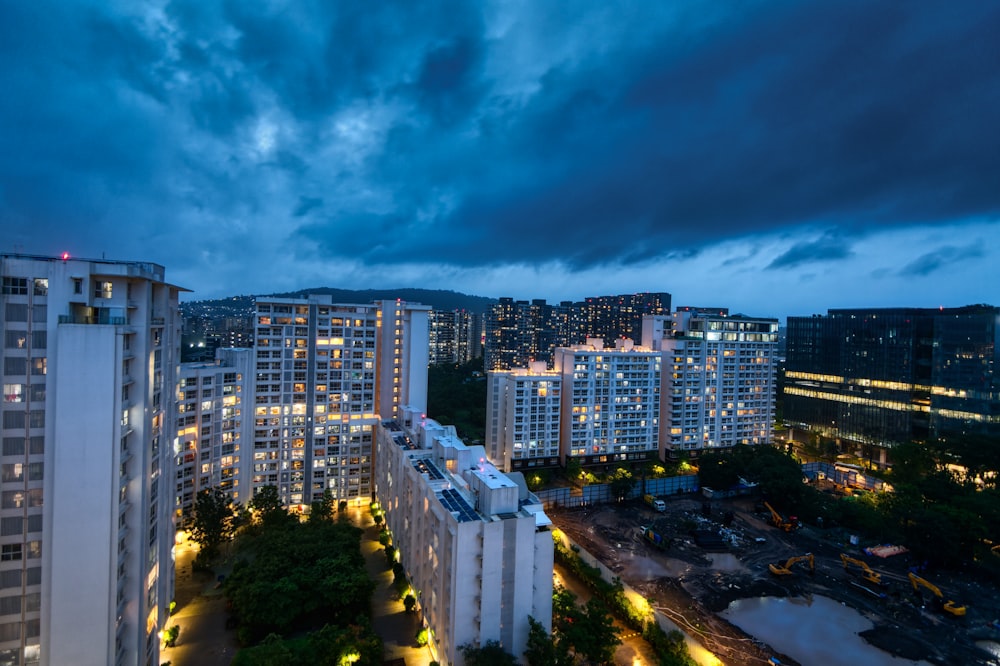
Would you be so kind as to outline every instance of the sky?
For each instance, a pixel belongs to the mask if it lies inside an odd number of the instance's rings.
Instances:
[[[451,289],[475,295],[556,301],[638,291],[668,291],[676,305],[720,306],[755,316],[807,315],[841,307],[1000,305],[1000,3],[703,0],[438,2],[325,0],[132,2],[0,2],[0,251],[156,262],[165,266],[168,281],[191,290],[184,300],[298,290],[311,287]]]

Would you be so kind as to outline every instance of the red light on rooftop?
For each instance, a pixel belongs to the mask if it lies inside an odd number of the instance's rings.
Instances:
[[[62,260],[65,261],[69,259],[69,253],[67,252],[63,252],[61,255]]]

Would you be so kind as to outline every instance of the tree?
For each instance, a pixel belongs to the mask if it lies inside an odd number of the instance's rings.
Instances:
[[[566,457],[565,472],[567,478],[572,481],[576,481],[579,480],[582,470],[582,464],[578,457]]]
[[[228,495],[217,487],[200,491],[196,498],[193,517],[188,521],[187,527],[192,539],[199,545],[206,558],[210,559],[215,557],[221,544],[232,537],[237,510]]]
[[[504,650],[500,641],[488,640],[485,645],[481,647],[477,647],[467,644],[459,647],[464,659],[466,666],[516,666],[517,662],[516,658]]]
[[[261,487],[254,495],[249,504],[261,524],[268,525],[286,523],[289,519],[289,515],[281,500],[277,487],[272,485],[267,485]]]
[[[334,506],[333,492],[328,489],[323,492],[322,499],[312,502],[309,517],[309,522],[318,521],[324,521],[328,522],[333,520]]]
[[[564,642],[558,640],[547,632],[542,624],[529,615],[529,631],[526,648],[524,654],[530,666],[572,666],[573,660]]]
[[[403,600],[404,609],[407,613],[411,613],[414,611],[416,604],[416,597],[412,594],[407,594]]]
[[[618,467],[609,477],[609,488],[613,496],[620,502],[633,490],[637,482],[632,473],[623,467]]]
[[[592,662],[600,664],[612,664],[616,647],[622,643],[614,626],[612,618],[603,602],[594,596],[586,605],[582,619],[573,633],[573,645],[577,653],[582,655]]]

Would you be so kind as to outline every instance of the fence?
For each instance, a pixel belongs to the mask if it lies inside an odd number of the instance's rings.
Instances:
[[[535,494],[546,508],[555,506],[572,508],[597,504],[604,504],[616,501],[609,484],[591,484],[580,489],[574,488],[555,488],[538,491]],[[696,474],[682,476],[647,479],[645,483],[645,493],[658,496],[697,492],[699,488]],[[640,481],[624,499],[635,499],[643,494],[642,485]]]

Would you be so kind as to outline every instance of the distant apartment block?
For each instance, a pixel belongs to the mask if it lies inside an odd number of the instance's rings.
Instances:
[[[372,457],[374,430],[381,417],[394,418],[406,404],[422,411],[426,409],[428,345],[427,338],[427,306],[389,300],[367,305],[333,303],[330,296],[315,295],[300,299],[262,298],[256,302],[254,423],[252,484],[255,491],[265,485],[276,485],[285,504],[304,507],[330,490],[336,499],[367,501],[372,492]]]
[[[653,454],[659,455],[660,436],[661,353],[648,348],[635,346],[632,340],[619,340],[614,348],[605,348],[603,339],[588,339],[586,343],[556,350],[555,369],[562,377],[561,423],[560,427],[561,453],[564,459],[575,458],[585,465],[642,460]]]
[[[216,350],[216,362],[187,363],[180,366],[176,395],[177,406],[175,450],[176,454],[175,484],[176,498],[175,510],[179,520],[191,516],[197,494],[202,490],[217,488],[226,492],[235,503],[250,500],[252,468],[254,462],[253,429],[254,352],[250,349],[224,348]]]
[[[463,310],[430,310],[429,315],[428,333],[429,341],[429,365],[448,364],[464,364],[480,356],[481,352],[480,329],[479,323],[481,318],[473,313]]]
[[[909,308],[834,309],[823,315],[788,318],[786,381],[784,392],[784,418],[799,427],[817,430],[870,449],[872,458],[885,465],[888,449],[900,443],[953,437],[1000,435],[1000,381],[997,374],[1000,337],[1000,308],[984,305],[934,309]]]
[[[163,267],[149,263],[0,254],[0,327],[3,331],[2,364],[2,442],[0,502],[0,664],[159,664],[159,631],[166,626],[174,579],[173,464],[172,449],[173,397],[179,353],[178,288],[165,282]]]
[[[499,641],[508,653],[522,655],[527,645],[529,614],[551,631],[554,547],[549,520],[537,498],[528,491],[520,474],[506,476],[485,460],[485,450],[479,446],[466,446],[456,435],[453,428],[409,412],[402,420],[379,423],[376,459],[376,498],[385,510],[386,523],[419,601],[421,617],[431,631],[434,659],[445,665],[464,663],[459,647],[466,644],[481,646],[492,640]]]
[[[489,459],[503,471],[521,471],[538,466],[556,467],[560,464],[560,423],[563,376],[555,370],[547,370],[543,361],[530,363],[529,367],[504,371],[493,371],[489,373],[487,404],[488,421],[486,431],[486,449]]]
[[[501,298],[486,315],[484,360],[486,370],[506,370],[526,366],[533,361],[544,361],[550,369],[553,365],[556,348],[581,344],[590,339],[602,339],[607,347],[613,346],[618,339],[639,339],[642,316],[650,314],[669,314],[671,296],[667,293],[641,293],[615,296],[592,297],[576,303],[567,301],[554,305],[547,304],[544,300],[516,301],[510,298]]]
[[[678,309],[671,317],[646,317],[643,322],[643,343],[664,353],[662,426],[665,458],[676,459],[683,454],[695,456],[704,451],[731,448],[739,444],[770,444],[772,437],[775,401],[777,337],[778,319],[729,315],[725,308],[687,308]]]
[[[647,315],[671,315],[671,294],[664,292],[644,292],[642,293],[593,297],[589,297],[571,306],[571,335],[570,344],[580,343],[589,338],[599,338],[604,340],[606,346],[613,346],[616,340],[626,338],[639,342],[642,331],[642,318]]]

